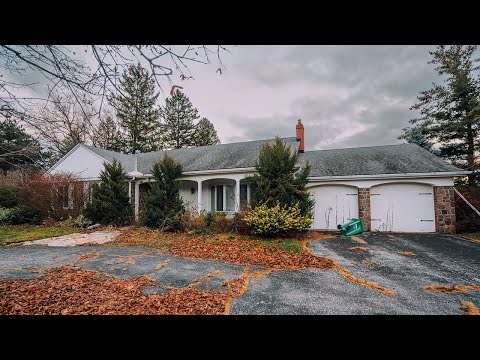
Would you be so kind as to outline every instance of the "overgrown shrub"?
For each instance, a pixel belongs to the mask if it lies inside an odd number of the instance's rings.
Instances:
[[[104,163],[104,169],[100,172],[101,183],[93,185],[91,202],[86,205],[83,215],[94,223],[118,225],[124,225],[130,223],[132,219],[132,208],[129,200],[128,191],[128,186],[126,174],[118,161],[114,160],[112,164]]]
[[[18,205],[18,200],[14,190],[12,188],[5,186],[0,186],[0,208],[12,208]]]
[[[52,218],[58,221],[67,219],[70,217],[76,217],[82,213],[88,192],[88,188],[84,187],[84,182],[78,180],[75,176],[65,173],[50,175],[46,174],[42,175],[38,174],[26,178],[20,183],[17,191],[18,195],[19,204],[35,208],[41,212],[45,218]]]
[[[245,212],[236,213],[233,217],[229,218],[226,213],[220,212],[204,212],[199,215],[198,213],[190,211],[185,211],[182,217],[182,221],[185,227],[184,230],[190,232],[201,234],[205,234],[221,232],[221,233],[234,232],[240,234],[248,234],[249,230],[244,218]]]
[[[252,208],[264,203],[270,207],[274,207],[278,201],[281,206],[291,206],[298,204],[301,216],[308,215],[311,217],[314,204],[314,200],[310,197],[306,187],[311,166],[307,163],[303,163],[301,168],[297,170],[298,153],[292,150],[290,146],[281,139],[277,137],[273,143],[267,143],[262,146],[259,156],[255,164],[256,174],[247,178],[251,191],[251,204]]]
[[[185,229],[185,225],[182,219],[185,212],[185,207],[182,198],[180,197],[179,184],[177,180],[182,175],[182,165],[170,156],[166,155],[159,161],[154,164],[152,171],[155,181],[151,185],[151,189],[147,199],[147,204],[145,214],[145,222],[147,226],[157,228],[166,231],[177,231]]]
[[[273,236],[277,235],[284,236],[290,236],[299,233],[305,232],[311,224],[312,220],[308,214],[302,215],[299,203],[297,203],[292,206],[281,206],[279,201],[275,206],[269,206],[265,203],[261,204],[249,212],[245,217],[245,221],[253,234],[264,236]]]
[[[52,223],[52,226],[63,227],[72,227],[85,228],[93,224],[92,220],[89,219],[82,214],[75,218],[74,218],[70,216],[69,218],[62,221],[56,223]]]
[[[249,233],[249,228],[245,218],[249,211],[242,211],[240,212],[235,214],[233,218],[231,220],[231,231],[232,231],[239,234],[245,235]]]
[[[37,209],[29,207],[21,206],[17,206],[12,208],[0,208],[0,223],[4,225],[16,225],[25,224],[40,225],[44,218],[41,212]]]

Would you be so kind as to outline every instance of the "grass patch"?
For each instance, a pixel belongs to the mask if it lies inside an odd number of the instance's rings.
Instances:
[[[460,236],[467,239],[475,242],[480,243],[480,233],[467,233],[465,234],[457,234]]]
[[[70,227],[52,227],[40,225],[2,225],[0,228],[0,245],[3,245],[22,241],[33,240],[41,239],[51,237],[64,235],[80,231],[82,229]]]

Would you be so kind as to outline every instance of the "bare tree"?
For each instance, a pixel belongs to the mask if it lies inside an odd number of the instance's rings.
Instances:
[[[24,120],[38,135],[41,140],[46,143],[51,150],[61,156],[65,154],[77,144],[83,142],[88,142],[95,126],[94,119],[96,111],[91,105],[81,107],[71,95],[61,95],[56,93],[51,95],[51,99],[47,106],[41,108],[37,115],[26,117]]]
[[[119,125],[114,116],[110,110],[106,110],[101,116],[97,125],[93,127],[92,132],[90,138],[94,146],[109,150],[120,151],[124,150],[123,147],[123,136]]]
[[[179,75],[179,81],[193,79],[188,66],[193,63],[209,64],[214,61],[219,63],[220,68],[224,67],[221,61],[222,52],[230,50],[223,46],[209,46],[131,45],[98,45],[70,47],[57,45],[0,45],[0,112],[25,117],[33,116],[30,112],[31,107],[37,105],[39,101],[50,102],[53,94],[60,89],[73,99],[81,111],[87,114],[89,105],[97,104],[97,115],[100,114],[105,104],[105,96],[111,92],[122,95],[117,85],[119,76],[130,66],[139,62],[145,64],[154,76],[158,87],[162,90],[161,78],[167,78],[171,85],[174,74]]]

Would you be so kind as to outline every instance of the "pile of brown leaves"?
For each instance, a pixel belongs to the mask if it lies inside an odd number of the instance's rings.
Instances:
[[[448,293],[465,293],[469,291],[470,290],[479,290],[480,292],[480,285],[469,285],[456,284],[452,285],[430,285],[424,286],[422,287],[426,290],[437,292]]]
[[[247,265],[261,265],[275,269],[295,269],[312,268],[329,269],[334,266],[334,261],[328,258],[313,255],[307,250],[299,252],[287,251],[273,246],[267,246],[263,243],[256,240],[242,240],[236,237],[232,239],[228,237],[201,235],[173,234],[167,234],[145,229],[136,229],[121,235],[113,244],[124,245],[140,245],[145,244],[150,246],[156,243],[159,248],[168,249],[169,253],[178,257],[211,259],[220,260],[231,263]]]
[[[184,288],[175,288],[166,293],[146,295],[141,288],[150,284],[152,280],[144,276],[123,280],[114,277],[106,278],[104,274],[94,271],[68,266],[63,266],[47,270],[41,277],[32,279],[17,279],[0,281],[0,314],[106,314],[130,315],[137,314],[223,314],[228,311],[230,300],[244,292],[249,279],[244,275],[224,283],[224,291],[216,290],[198,290],[199,281]]]
[[[275,269],[287,269],[318,268],[325,269],[332,268],[334,264],[333,260],[327,258],[316,256],[308,252],[291,252],[279,249],[275,247],[268,248],[267,246],[260,245],[254,241],[247,241],[235,239],[230,239],[222,241],[218,243],[208,243],[203,235],[195,238],[176,239],[170,248],[171,253],[175,256],[186,257],[215,259],[237,264],[263,265]]]

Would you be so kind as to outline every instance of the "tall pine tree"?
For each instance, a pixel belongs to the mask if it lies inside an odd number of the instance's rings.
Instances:
[[[195,146],[195,129],[194,120],[198,119],[199,117],[197,109],[193,106],[188,97],[177,89],[171,98],[167,98],[165,106],[159,111],[163,120],[163,144],[166,149],[176,149]]]
[[[408,129],[403,129],[405,130],[406,138],[407,143],[411,143],[416,144],[420,146],[429,151],[433,152],[432,149],[432,143],[430,143],[426,137],[421,131],[421,130],[416,127],[415,127]]]
[[[159,110],[156,103],[159,93],[155,93],[155,81],[153,76],[139,64],[136,66],[131,66],[128,70],[124,72],[120,80],[119,93],[109,96],[109,101],[116,111],[119,122],[123,132],[123,141],[126,152],[133,153],[137,150],[144,152],[152,151],[161,148],[159,141]]]
[[[301,215],[312,215],[314,203],[306,189],[308,178],[310,171],[310,166],[307,162],[295,175],[296,170],[295,166],[298,158],[298,153],[294,152],[282,139],[277,137],[273,143],[267,143],[262,146],[260,153],[255,165],[256,174],[247,178],[249,184],[251,189],[251,206],[254,208],[261,203],[265,203],[270,207],[275,206],[278,200],[281,206],[291,206],[298,202],[301,210]]]
[[[0,121],[0,172],[5,172],[17,166],[22,166],[26,165],[33,166],[44,165],[42,150],[39,142],[30,135],[26,133],[22,126],[15,120],[11,118],[7,118]]]
[[[196,124],[195,129],[195,146],[202,146],[218,144],[221,142],[216,131],[213,124],[208,119],[204,117]]]
[[[145,217],[145,223],[150,227],[160,228],[162,230],[173,231],[182,230],[184,226],[181,216],[185,210],[184,205],[180,195],[178,178],[182,175],[182,165],[167,155],[162,159],[154,164],[152,171],[155,180],[152,184],[147,201],[147,205]]]
[[[94,130],[94,132],[91,137],[94,146],[102,148],[107,150],[120,151],[124,151],[123,144],[122,135],[117,122],[111,114],[107,114],[104,118],[101,119],[99,124]]]
[[[416,124],[427,138],[440,144],[440,155],[469,170],[475,171],[477,167],[475,160],[475,153],[479,148],[480,96],[480,59],[478,59],[477,46],[471,45],[461,45],[447,46],[441,45],[434,51],[429,52],[434,57],[429,63],[437,65],[435,69],[439,75],[444,77],[444,85],[433,84],[433,88],[421,92],[417,98],[418,102],[410,108],[420,112],[420,117],[410,120],[411,124]],[[468,174],[469,186],[474,186],[476,182],[476,173]],[[402,137],[406,137],[405,133]]]
[[[100,174],[101,181],[100,185],[94,183],[93,185],[91,202],[87,204],[84,210],[84,215],[95,223],[99,223],[105,225],[109,224],[118,225],[128,224],[131,220],[132,214],[132,208],[129,200],[127,179],[126,174],[118,161],[114,160],[112,164],[104,163],[104,169]]]

